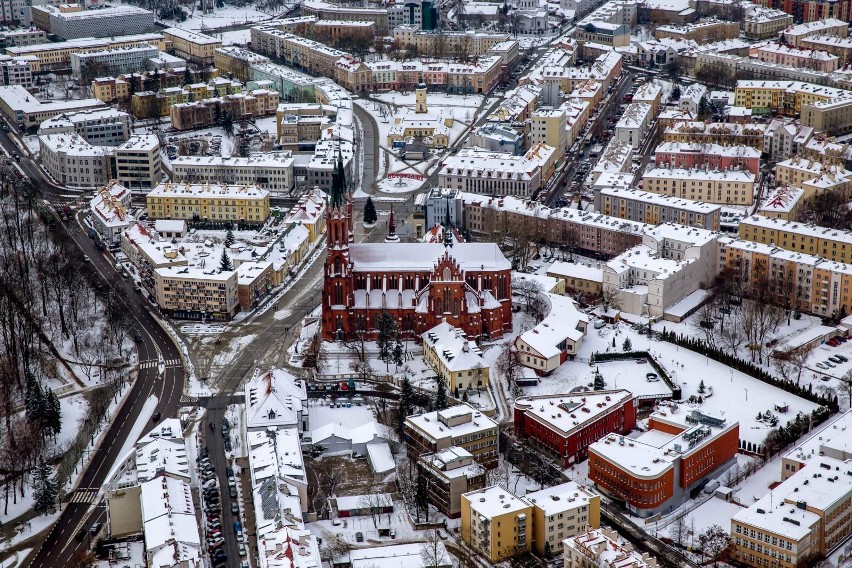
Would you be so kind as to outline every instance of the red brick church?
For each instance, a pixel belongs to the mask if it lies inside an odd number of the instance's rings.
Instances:
[[[389,223],[389,237],[385,243],[354,243],[351,195],[347,192],[342,162],[340,157],[334,171],[326,214],[327,248],[322,305],[322,331],[324,340],[353,339],[357,330],[374,330],[377,316],[385,311],[393,315],[406,337],[416,338],[444,320],[464,330],[470,339],[500,337],[512,328],[511,309],[511,266],[495,243],[453,243],[451,230],[445,232],[447,238],[444,243],[400,243],[394,233],[392,217]]]

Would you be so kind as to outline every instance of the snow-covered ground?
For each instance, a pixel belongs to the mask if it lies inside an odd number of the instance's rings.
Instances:
[[[259,22],[271,19],[273,14],[262,12],[250,5],[240,7],[229,5],[219,8],[215,8],[213,12],[208,14],[202,14],[200,10],[195,10],[183,23],[170,20],[163,20],[166,25],[178,27],[189,30],[212,33],[208,30],[229,26],[234,26]]]
[[[334,408],[328,406],[328,401],[321,399],[311,399],[309,402],[309,416],[310,426],[313,431],[329,424],[335,424],[343,427],[347,429],[353,429],[375,420],[372,410],[369,406],[360,406],[354,405],[350,407]]]
[[[98,562],[95,566],[100,568],[131,567],[146,566],[144,542],[140,541],[126,541],[113,544],[116,556],[113,561],[104,560]]]

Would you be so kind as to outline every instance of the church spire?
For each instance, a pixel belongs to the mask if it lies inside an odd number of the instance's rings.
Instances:
[[[388,233],[385,239],[385,242],[399,242],[399,238],[395,232],[395,224],[393,207],[391,207],[388,223]]]
[[[343,163],[342,151],[339,142],[337,160],[332,175],[331,191],[329,198],[329,207],[332,209],[342,207],[347,186],[345,170]]]
[[[446,201],[447,208],[446,209],[446,216],[444,224],[444,246],[450,248],[453,246],[453,228],[451,220],[450,211],[450,200],[447,196]]]

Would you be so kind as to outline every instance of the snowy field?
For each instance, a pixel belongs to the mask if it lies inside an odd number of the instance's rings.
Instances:
[[[241,7],[226,5],[222,8],[215,8],[212,14],[202,14],[200,10],[196,10],[183,23],[165,19],[163,23],[169,26],[176,26],[184,29],[209,33],[209,30],[229,26],[236,26],[254,23],[272,19],[273,15],[268,13],[262,12],[250,5]],[[210,34],[218,37],[220,34]],[[223,32],[227,34],[232,32]]]

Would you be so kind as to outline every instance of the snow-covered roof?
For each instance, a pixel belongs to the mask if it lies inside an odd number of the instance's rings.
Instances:
[[[265,431],[249,431],[246,435],[249,450],[251,474],[253,485],[269,477],[279,478],[288,478],[304,482],[306,478],[299,434],[296,429],[275,429],[271,428]]]
[[[555,261],[547,270],[547,275],[559,278],[576,278],[595,282],[602,283],[603,279],[603,273],[600,268],[591,266],[580,262],[573,262]]]
[[[172,566],[176,563],[199,561],[201,542],[192,497],[191,486],[188,482],[167,476],[160,476],[141,484],[141,500],[142,520],[149,565],[155,568]]]
[[[118,182],[114,180],[105,186],[98,189],[90,202],[90,210],[99,220],[105,226],[118,228],[128,226],[133,220],[127,211],[127,207],[130,202],[130,191]]]
[[[283,369],[275,368],[262,374],[257,374],[245,384],[246,418],[246,428],[265,428],[269,427],[284,428],[298,427],[301,413],[306,411],[307,399],[306,387],[303,381],[299,380]]]
[[[543,511],[546,517],[577,508],[583,506],[587,506],[596,496],[588,492],[574,481],[570,481],[565,483],[526,494],[525,499]]]
[[[588,325],[588,316],[579,310],[574,302],[570,297],[549,293],[545,295],[550,304],[550,311],[547,317],[534,327],[518,336],[518,340],[523,342],[542,356],[548,359],[559,355],[561,351],[559,345],[568,340],[575,342],[581,341],[586,333],[578,327]]]
[[[389,473],[395,469],[395,463],[388,442],[367,444],[366,448],[372,471],[377,474],[385,474]]]
[[[487,367],[487,363],[483,360],[482,352],[474,341],[468,339],[463,331],[444,321],[422,334],[423,341],[432,349],[449,372],[468,370],[480,367]]]
[[[373,507],[377,506],[382,507],[387,507],[392,506],[393,502],[392,496],[387,493],[374,493],[369,495],[363,495],[341,496],[336,497],[337,507],[339,511],[348,511]]]
[[[186,220],[179,220],[159,219],[155,221],[155,230],[159,233],[167,232],[174,233],[186,233]]]
[[[220,184],[207,184],[161,183],[147,194],[147,198],[158,197],[170,197],[174,196],[207,199],[263,199],[269,197],[269,191],[253,184],[236,185]]]
[[[822,239],[828,239],[852,245],[852,231],[840,229],[834,229],[805,223],[797,221],[790,221],[758,215],[752,215],[740,221],[740,225],[746,225],[762,229],[793,232],[802,236],[811,237]]]
[[[719,144],[711,143],[679,142],[663,142],[656,147],[655,152],[657,156],[666,153],[682,154],[687,155],[698,154],[706,156],[710,155],[737,158],[754,158],[759,159],[761,152],[753,147],[744,145],[732,145],[724,146]]]
[[[649,556],[636,550],[622,537],[615,531],[607,528],[591,529],[590,530],[564,540],[563,549],[571,549],[588,560],[588,565],[639,568],[657,568],[659,565],[654,557]]]
[[[424,454],[420,456],[420,461],[430,466],[434,474],[449,479],[453,479],[461,477],[471,478],[485,474],[484,468],[475,462],[473,455],[468,451],[461,447],[457,446],[451,446],[430,454]]]
[[[496,436],[497,424],[494,420],[468,405],[462,404],[442,410],[406,417],[406,424],[433,440],[442,440],[455,438],[481,432],[492,431]]]
[[[600,192],[601,196],[608,196],[640,202],[665,207],[671,207],[696,213],[705,214],[712,213],[721,209],[721,205],[701,202],[664,194],[660,194],[633,189],[614,187],[612,188],[603,188]]]
[[[666,179],[681,180],[704,181],[724,181],[746,183],[755,183],[756,176],[749,171],[732,169],[726,170],[716,170],[697,168],[672,168],[656,167],[645,171],[643,179]]]
[[[521,397],[515,400],[515,409],[524,411],[527,418],[532,419],[566,436],[575,431],[598,419],[600,415],[604,414],[632,399],[634,395],[626,390],[606,390],[583,393]]]
[[[143,445],[137,445],[135,462],[137,475],[137,479],[141,482],[147,481],[154,478],[158,473],[163,472],[173,477],[178,476],[189,480],[190,475],[184,439],[176,439],[160,438]]]
[[[804,442],[797,444],[795,448],[786,453],[783,457],[788,460],[796,461],[801,463],[816,462],[824,456],[841,458],[852,454],[852,440],[850,436],[852,432],[852,409],[837,416],[820,428],[818,432],[814,432]],[[811,463],[810,467],[813,474],[813,468]]]
[[[761,214],[788,213],[792,211],[804,196],[804,190],[796,187],[786,185],[779,187],[773,192],[768,197],[759,210]]]
[[[432,558],[433,549],[431,542],[429,546],[430,550],[428,561],[423,553],[424,547],[423,543],[415,543],[354,549],[349,552],[349,558],[352,568],[445,568],[452,565],[451,557],[442,542],[438,542],[435,551],[437,558]]]
[[[461,243],[448,250],[441,244],[419,243],[358,243],[350,246],[350,258],[355,272],[373,272],[380,268],[385,269],[391,259],[397,271],[431,271],[436,263],[446,254],[457,262],[462,271],[490,271],[511,269],[511,265],[494,243]]]
[[[155,149],[159,147],[159,140],[156,135],[148,134],[138,134],[131,137],[120,145],[116,150],[123,151],[142,151],[147,152]]]
[[[187,41],[194,44],[203,45],[221,45],[222,41],[207,35],[177,27],[165,28],[161,33],[170,35]]]
[[[518,513],[530,509],[530,504],[524,499],[517,497],[505,489],[497,485],[496,485],[463,494],[462,498],[470,502],[470,510],[488,519],[494,518],[495,516],[513,513]]]

